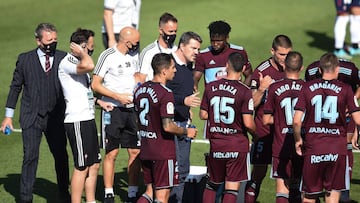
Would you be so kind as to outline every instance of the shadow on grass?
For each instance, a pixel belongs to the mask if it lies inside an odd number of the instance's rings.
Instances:
[[[45,199],[47,203],[54,203],[58,202],[58,189],[57,184],[46,179],[42,178],[36,178],[33,194],[35,194]],[[122,170],[115,173],[114,180],[114,192],[116,196],[119,196],[122,201],[121,202],[125,201],[127,197],[128,179],[127,168],[122,168]],[[14,198],[14,202],[19,199],[20,195],[19,192],[20,174],[7,174],[7,178],[0,178],[0,185],[3,185],[6,191],[10,195]],[[104,192],[103,175],[99,174],[97,178],[97,184],[95,197],[98,202],[103,202],[104,196]],[[142,175],[139,179],[139,189],[140,195],[144,190]],[[85,202],[85,195],[84,200]]]
[[[47,200],[46,202],[48,203],[52,203],[57,202],[58,199],[57,184],[50,181],[46,179],[40,178],[36,178],[34,188],[33,194],[35,194]],[[4,185],[5,190],[14,197],[14,202],[20,198],[19,192],[20,174],[8,174],[6,178],[0,178],[0,184]]]
[[[329,51],[333,50],[334,46],[334,38],[327,36],[325,32],[319,32],[311,30],[307,30],[306,33],[308,35],[314,39],[310,42],[307,44],[311,47],[317,48],[323,51]]]

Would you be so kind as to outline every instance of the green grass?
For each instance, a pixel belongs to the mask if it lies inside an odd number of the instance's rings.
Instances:
[[[240,0],[185,0],[179,1],[143,0],[142,4],[140,21],[141,43],[142,48],[153,41],[158,36],[158,17],[165,12],[169,12],[175,15],[179,21],[178,36],[185,31],[194,31],[201,35],[204,41],[202,49],[209,45],[209,39],[207,26],[213,20],[225,20],[231,24],[230,42],[236,44],[244,46],[254,67],[270,56],[270,48],[272,40],[276,34],[286,34],[293,40],[294,49],[303,53],[305,66],[317,59],[325,52],[333,50],[333,27],[335,12],[333,1],[322,1],[304,0],[300,1],[280,0],[273,1],[265,0],[250,1]],[[96,45],[94,56],[95,62],[103,48],[101,40],[101,29],[103,6],[103,0],[92,1],[84,0],[73,1],[69,0],[56,1],[52,0],[40,0],[34,1],[16,0],[14,1],[5,1],[0,4],[0,31],[0,57],[1,72],[0,79],[0,115],[4,115],[4,108],[11,79],[16,60],[18,54],[36,47],[33,33],[36,26],[39,22],[51,22],[57,26],[59,42],[58,47],[63,50],[69,50],[69,36],[78,27],[91,29],[96,32],[95,41]],[[22,143],[20,133],[13,132],[11,136],[0,135],[0,203],[14,202],[18,194],[18,187],[22,158]],[[41,153],[34,193],[34,202],[56,202],[56,185],[53,161],[44,138],[41,147]],[[124,198],[126,194],[126,174],[125,170],[127,155],[125,151],[121,151],[117,160],[116,183],[117,202],[121,202],[119,195]],[[360,170],[359,155],[356,153],[351,195],[354,200],[360,201]],[[264,181],[259,199],[260,202],[274,202],[274,181],[267,176]],[[191,161],[192,165],[204,165],[203,153],[208,151],[208,145],[195,143],[192,146]],[[102,171],[100,170],[98,182],[97,201],[102,200]],[[195,125],[201,128],[204,123],[197,118],[198,109],[194,109]],[[18,112],[16,112],[14,121],[15,127],[19,129],[18,118]],[[360,56],[352,60],[359,65]],[[197,139],[203,139],[199,135]]]

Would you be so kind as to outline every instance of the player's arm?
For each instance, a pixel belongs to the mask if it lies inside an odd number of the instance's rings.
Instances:
[[[80,62],[81,63],[77,64],[76,70],[77,74],[82,74],[92,72],[95,66],[93,61],[91,57],[85,51],[81,46],[73,42],[70,44],[70,48],[72,52],[72,53],[80,58]]]
[[[103,16],[104,22],[105,27],[108,38],[108,47],[112,47],[115,43],[116,45],[116,41],[113,29],[113,20],[112,16],[114,11],[112,9],[104,8],[104,12]]]
[[[251,82],[251,78],[253,71],[251,65],[251,64],[248,65],[250,66],[246,68],[243,72],[243,74],[245,78],[243,82],[248,86],[250,86]]]
[[[198,71],[194,70],[193,72],[194,88],[194,92],[198,92],[198,85],[199,81],[201,78],[203,73],[200,71]]]
[[[295,145],[296,153],[301,156],[302,154],[303,141],[301,135],[302,119],[304,112],[299,110],[295,110],[295,112],[293,120],[293,127],[294,133]]]
[[[171,133],[177,135],[177,136],[186,134],[188,138],[195,138],[197,133],[197,129],[195,128],[186,128],[177,126],[175,122],[171,119],[173,118],[162,118],[162,125],[165,132]]]
[[[92,89],[97,93],[114,99],[118,101],[122,104],[124,105],[132,103],[132,94],[128,93],[124,93],[120,94],[112,91],[108,89],[102,85],[103,78],[97,75],[93,75],[93,77],[91,85]]]
[[[200,109],[199,116],[201,120],[207,120],[208,118],[208,112],[206,110]]]
[[[245,126],[246,127],[248,132],[252,135],[253,140],[257,140],[258,138],[258,136],[256,134],[256,127],[253,116],[252,114],[242,114],[242,118]]]
[[[263,124],[266,125],[270,125],[274,123],[273,115],[271,114],[267,114],[267,113],[263,115]]]
[[[259,72],[259,83],[260,83],[258,88],[253,90],[252,95],[254,102],[254,107],[256,107],[260,105],[264,94],[265,92],[268,88],[272,82],[272,78],[268,75],[267,74],[264,78],[261,72]]]

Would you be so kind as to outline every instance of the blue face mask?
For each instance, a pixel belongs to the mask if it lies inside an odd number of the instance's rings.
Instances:
[[[128,46],[128,54],[132,56],[134,56],[139,53],[139,51],[140,43],[138,42],[137,41],[136,45],[131,44],[131,42],[129,43],[133,46],[130,48]]]

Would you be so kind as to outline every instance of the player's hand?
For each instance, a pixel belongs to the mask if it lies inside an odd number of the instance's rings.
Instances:
[[[197,133],[197,129],[195,128],[186,128],[187,130],[187,137],[190,138],[194,139],[196,137]]]
[[[99,105],[101,107],[106,111],[108,112],[113,110],[114,107],[113,107],[112,103],[108,102],[106,102],[102,100],[98,99],[100,100],[97,100],[97,102]]]
[[[259,72],[259,84],[260,82],[259,86],[258,90],[259,90],[263,92],[270,86],[273,80],[269,75],[266,75],[264,78],[261,72]]]
[[[12,119],[11,117],[5,117],[1,125],[0,131],[1,130],[4,134],[5,132],[6,125],[7,127],[8,125],[13,132],[13,128]]]
[[[299,156],[302,156],[303,142],[301,138],[300,140],[295,142],[295,146],[296,152]]]
[[[354,149],[359,150],[358,137],[359,136],[357,131],[356,134],[355,132],[352,138],[352,145]]]
[[[80,56],[80,57],[84,55],[85,53],[84,48],[83,48],[79,45],[73,42],[70,43],[70,48],[72,52],[75,56]]]
[[[198,95],[199,95],[200,92],[197,92],[189,96],[185,97],[184,102],[185,105],[191,107],[199,107],[201,102],[201,101]]]
[[[124,93],[122,94],[117,94],[116,100],[120,102],[121,104],[126,105],[133,103],[133,95],[129,93]]]

